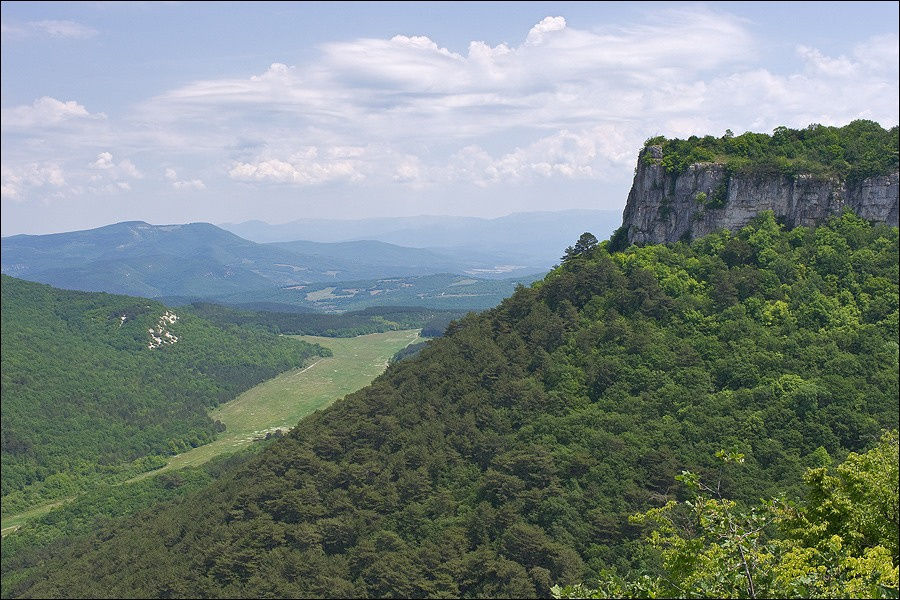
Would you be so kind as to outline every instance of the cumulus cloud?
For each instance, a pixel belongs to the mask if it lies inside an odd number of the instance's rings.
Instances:
[[[564,30],[566,26],[566,20],[560,16],[555,17],[547,17],[530,29],[526,37],[525,45],[537,45],[543,42],[547,33]]]
[[[358,182],[365,178],[360,161],[354,159],[319,157],[318,147],[307,147],[295,153],[286,160],[271,158],[254,162],[238,162],[229,170],[229,176],[233,179],[241,181],[262,181],[303,185],[314,185],[343,180],[351,182]]]
[[[111,176],[116,177],[126,177],[138,179],[142,178],[143,174],[139,171],[132,161],[128,159],[124,159],[116,163],[113,158],[113,155],[109,152],[101,152],[89,166],[92,169],[103,171],[110,171]]]
[[[30,188],[38,188],[46,186],[60,188],[66,184],[64,175],[59,165],[52,163],[30,163],[18,169],[13,169],[4,165],[0,169],[0,197],[15,200],[23,200],[25,192]]]
[[[126,159],[120,161],[117,166],[121,174],[127,177],[135,178],[139,179],[143,177],[143,175],[130,160]]]
[[[23,128],[53,126],[64,122],[78,120],[101,120],[107,117],[102,113],[91,113],[82,105],[73,100],[61,101],[47,95],[36,100],[30,105],[22,105],[2,110],[2,127]]]
[[[179,180],[177,173],[173,168],[165,168],[165,178],[170,181],[173,188],[177,190],[202,190],[207,188],[205,184],[201,179]]]
[[[105,170],[114,168],[113,158],[111,153],[107,152],[103,152],[98,155],[96,160],[89,165],[91,168]]]
[[[202,180],[198,179],[190,179],[192,180],[176,181],[172,183],[173,187],[178,190],[201,190],[206,189],[206,186]]]
[[[109,138],[126,141],[121,144],[93,141],[89,155],[82,145],[78,166],[97,178],[96,185],[140,178],[140,172],[131,161],[113,158],[139,148],[158,153],[165,186],[181,190],[205,189],[205,182],[162,167],[180,157],[206,160],[211,172],[225,172],[230,180],[253,184],[307,186],[361,183],[451,187],[463,181],[484,187],[549,180],[597,180],[629,177],[638,147],[651,135],[683,136],[744,130],[769,131],[777,125],[842,124],[860,116],[891,125],[898,120],[898,36],[873,36],[836,57],[806,41],[775,68],[762,62],[764,41],[753,32],[753,24],[719,10],[697,7],[655,10],[643,21],[590,28],[562,16],[548,15],[510,42],[494,45],[478,39],[456,49],[417,31],[386,38],[363,38],[322,44],[315,60],[294,64],[270,60],[246,76],[199,80],[143,101]],[[40,124],[85,123],[104,118],[73,101],[62,102],[48,97],[26,106],[3,110],[3,124],[15,124],[28,134]],[[98,145],[112,150],[96,155]]]
[[[563,130],[497,156],[493,156],[478,145],[466,146],[453,155],[445,172],[448,179],[469,182],[481,187],[501,183],[522,183],[543,178],[560,177],[568,179],[591,179],[604,178],[612,172],[620,170],[632,161],[633,150],[627,145],[627,140],[634,134],[621,127],[611,126],[598,126],[577,131]]]

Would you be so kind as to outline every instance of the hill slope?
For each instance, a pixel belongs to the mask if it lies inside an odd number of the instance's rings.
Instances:
[[[210,441],[216,436],[217,427],[205,410],[280,372],[303,364],[308,358],[325,353],[322,348],[242,327],[221,328],[191,314],[179,314],[152,300],[107,294],[65,291],[3,275],[2,280],[2,436],[2,486],[4,513],[18,510],[39,500],[64,496],[99,478],[161,465],[153,456],[168,454]]]
[[[818,465],[825,452],[837,458],[874,444],[883,429],[898,427],[898,229],[871,225],[847,214],[818,229],[781,230],[770,213],[736,234],[714,234],[690,244],[636,248],[610,255],[604,246],[573,257],[532,288],[521,288],[496,309],[468,317],[412,359],[398,362],[370,386],[304,421],[284,439],[200,493],[98,532],[97,536],[32,555],[20,565],[43,565],[10,591],[22,596],[120,596],[525,597],[548,594],[550,584],[590,581],[601,569],[639,567],[643,558],[630,552],[639,533],[626,516],[682,495],[671,483],[685,467],[706,476],[717,471],[715,451],[731,447],[747,456],[744,470],[723,480],[724,492],[743,501],[798,491],[804,467]]]

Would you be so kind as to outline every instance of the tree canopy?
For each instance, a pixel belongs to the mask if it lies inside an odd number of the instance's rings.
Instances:
[[[607,575],[596,589],[578,585],[552,589],[555,598],[678,597],[763,598],[898,598],[898,461],[898,438],[896,430],[886,433],[873,449],[863,454],[852,453],[834,470],[826,466],[809,469],[804,477],[807,488],[806,495],[799,503],[778,498],[748,508],[721,496],[718,489],[705,484],[696,475],[686,470],[678,477],[694,492],[690,500],[669,503],[632,517],[631,521],[648,529],[644,544],[662,563],[650,573],[635,573],[625,578]],[[725,461],[743,463],[742,453],[720,453]]]
[[[677,174],[685,171],[689,165],[704,162],[723,162],[732,172],[751,173],[767,175],[795,175],[800,173],[847,178],[852,184],[873,175],[885,175],[898,170],[898,126],[887,130],[871,120],[856,120],[843,127],[837,127],[812,124],[802,129],[793,129],[781,126],[776,128],[772,135],[748,132],[735,136],[729,130],[720,139],[709,135],[702,137],[692,136],[687,139],[669,139],[659,136],[648,139],[644,145],[660,145],[663,151],[662,164],[668,172]]]

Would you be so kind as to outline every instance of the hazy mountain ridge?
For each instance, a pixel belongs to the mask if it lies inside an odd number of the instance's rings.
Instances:
[[[420,294],[407,294],[406,303],[432,295],[432,287],[440,279],[422,280],[439,274],[475,274],[475,282],[542,272],[542,267],[503,263],[509,256],[492,257],[490,253],[468,250],[456,252],[403,247],[380,241],[360,241],[329,244],[303,241],[259,245],[208,223],[173,225],[153,225],[134,220],[89,230],[37,236],[19,235],[2,239],[2,273],[69,289],[141,295],[149,297],[244,302],[275,301],[318,309],[322,299],[314,295],[324,282],[334,286],[373,288],[368,297],[357,297],[353,308],[385,303],[375,295],[397,288],[410,288],[428,280],[427,289]],[[484,282],[484,287],[491,290],[490,299],[474,301],[470,308],[491,307],[511,291],[514,284]],[[397,277],[410,279],[395,286],[373,287],[373,282]],[[446,286],[455,286],[460,279],[447,275]],[[458,296],[457,290],[447,289],[443,295]],[[313,288],[297,293],[308,286]]]
[[[514,261],[536,261],[545,268],[558,262],[559,251],[588,230],[603,240],[621,223],[621,211],[579,209],[573,210],[518,213],[492,219],[472,217],[432,216],[381,218],[347,220],[329,219],[300,219],[288,223],[272,225],[259,221],[249,221],[237,224],[223,223],[221,227],[243,237],[259,242],[306,240],[321,242],[336,242],[374,240],[403,246],[428,249],[442,253],[449,251],[484,253]]]

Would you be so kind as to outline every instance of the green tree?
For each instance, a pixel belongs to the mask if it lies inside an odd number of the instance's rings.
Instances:
[[[749,509],[721,496],[721,486],[709,487],[696,474],[686,471],[676,478],[693,491],[692,499],[682,502],[673,501],[630,518],[630,522],[648,527],[647,546],[662,562],[662,573],[654,576],[645,574],[623,578],[609,573],[594,590],[581,585],[550,589],[555,598],[661,597],[780,598],[828,597],[833,598],[898,598],[897,536],[898,528],[898,438],[896,430],[886,433],[876,447],[863,455],[851,453],[832,476],[825,467],[808,470],[806,480],[810,493],[801,505],[783,500],[764,501]],[[743,464],[745,455],[735,452],[718,452],[725,463]]]
[[[561,260],[565,261],[575,257],[587,255],[593,251],[598,246],[598,239],[592,234],[588,232],[584,232],[579,238],[574,247],[570,246],[566,248],[565,253]]]

